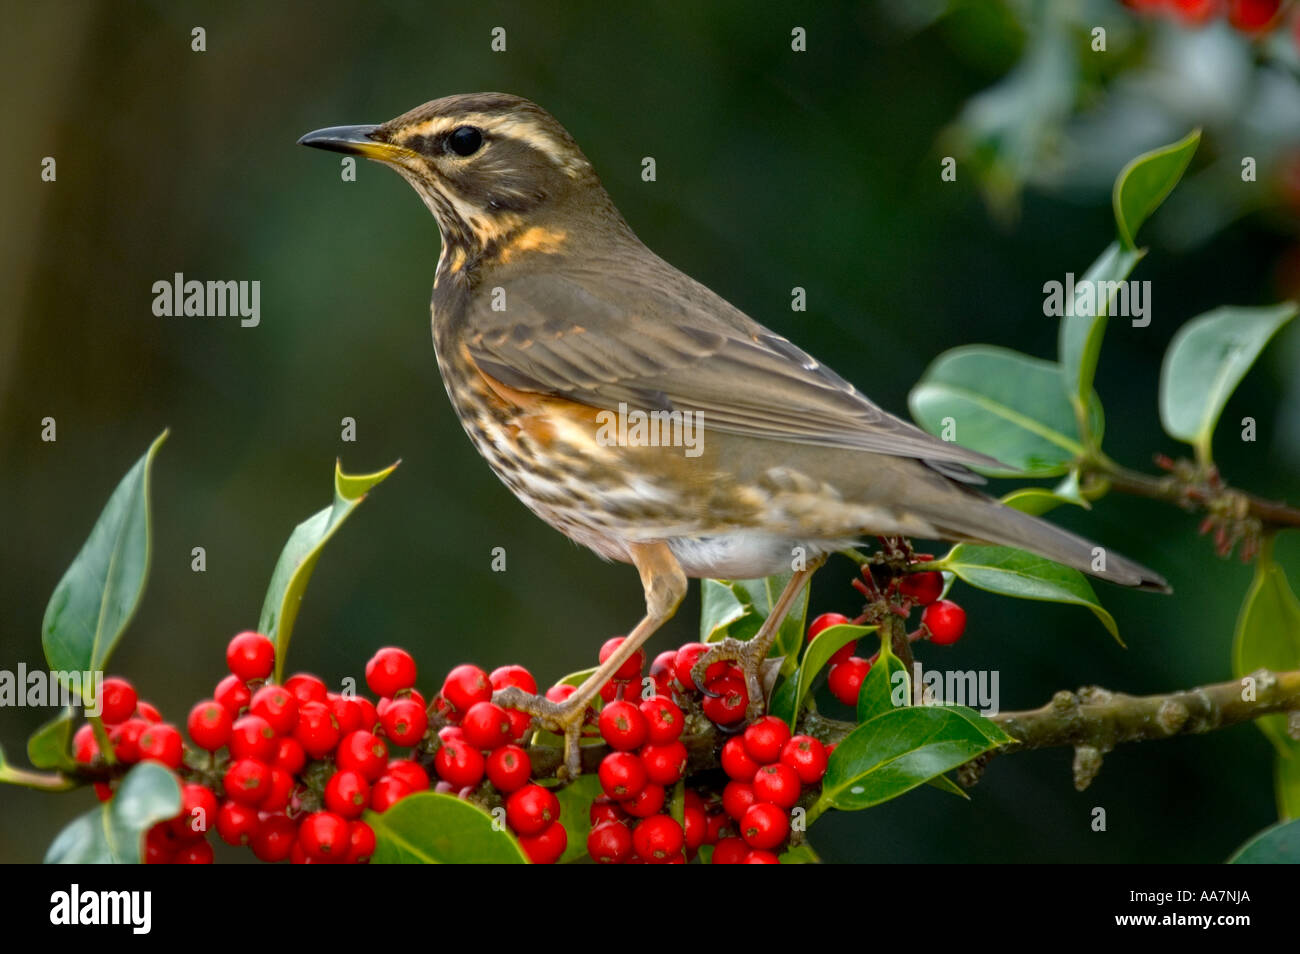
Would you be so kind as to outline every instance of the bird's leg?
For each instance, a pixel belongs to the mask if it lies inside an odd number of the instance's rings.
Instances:
[[[740,664],[745,677],[748,700],[746,719],[751,720],[761,714],[764,704],[760,668],[792,604],[813,574],[827,560],[824,555],[808,563],[804,569],[795,571],[753,639],[743,641],[728,637],[713,645],[708,652],[701,656],[692,669],[691,676],[695,685],[703,688],[705,674],[710,666],[720,661],[734,661]]]
[[[587,707],[617,671],[663,623],[672,617],[687,592],[687,580],[678,562],[665,543],[629,544],[632,561],[640,573],[645,594],[646,614],[611,656],[566,700],[556,703],[511,686],[494,693],[493,701],[500,706],[518,709],[534,716],[542,727],[564,737],[565,769],[569,778],[575,778],[580,772],[580,733]]]

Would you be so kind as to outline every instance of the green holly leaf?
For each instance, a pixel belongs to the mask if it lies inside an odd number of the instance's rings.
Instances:
[[[1200,129],[1195,129],[1183,139],[1140,155],[1129,162],[1119,174],[1113,188],[1112,203],[1120,241],[1124,249],[1135,250],[1137,232],[1179,182],[1194,155],[1200,140]]]
[[[498,822],[477,806],[453,796],[426,791],[407,796],[383,813],[366,812],[365,819],[376,834],[376,848],[371,864],[527,864],[527,859],[518,843],[506,828],[503,815]]]
[[[1198,460],[1207,464],[1212,461],[1211,446],[1213,433],[1227,401],[1270,339],[1296,315],[1297,305],[1287,302],[1278,305],[1253,308],[1227,306],[1215,309],[1189,321],[1176,333],[1165,354],[1160,378],[1160,413],[1163,426],[1169,435],[1194,446]]]
[[[701,642],[716,642],[728,637],[743,641],[754,637],[791,578],[791,574],[779,574],[764,578],[736,580],[704,580],[702,588],[702,606],[700,634]],[[808,589],[805,585],[781,623],[767,656],[784,658],[782,671],[787,677],[794,671],[802,641],[807,608]]]
[[[882,632],[879,655],[860,687],[856,710],[857,721],[862,724],[897,708],[911,705],[912,698],[911,677],[903,663],[892,651],[891,639],[887,632]]]
[[[894,798],[961,765],[997,746],[988,738],[992,731],[981,727],[982,718],[972,711],[958,712],[962,707],[911,706],[887,711],[855,729],[835,748],[830,760],[821,795],[812,812],[815,817],[827,808],[858,811]]]
[[[57,717],[41,726],[28,739],[27,748],[29,761],[35,768],[68,771],[76,769],[76,763],[70,753],[70,742],[72,735],[72,727],[77,713],[75,708],[68,706]]]
[[[1056,363],[1034,358],[1006,349],[976,344],[943,352],[928,368],[909,396],[909,407],[917,423],[931,433],[996,458],[1010,468],[975,468],[992,476],[1047,477],[1064,475],[1084,452],[1073,407],[1066,395],[1061,369]],[[1088,405],[1089,432],[1099,439],[1104,427],[1100,402],[1093,392]]]
[[[297,526],[290,536],[275,566],[259,620],[258,631],[272,639],[275,645],[275,682],[281,681],[289,643],[306,587],[325,544],[365,498],[369,490],[389,476],[398,464],[394,464],[378,472],[362,475],[346,475],[336,461],[333,504]]]
[[[588,859],[587,839],[592,827],[590,820],[590,809],[593,801],[604,793],[596,773],[583,774],[567,785],[553,790],[561,806],[560,817],[566,829],[568,840],[566,849],[558,863],[573,863]]]
[[[48,864],[141,864],[145,833],[156,823],[176,817],[181,812],[181,793],[178,778],[160,763],[149,761],[134,766],[122,780],[114,796],[107,802],[76,819],[61,831],[49,848],[44,860]]]
[[[1287,822],[1282,822],[1266,828],[1251,838],[1228,859],[1229,864],[1300,864],[1300,819]]]
[[[1278,672],[1300,669],[1300,603],[1290,587],[1283,569],[1274,559],[1272,540],[1264,543],[1256,564],[1254,577],[1243,601],[1235,627],[1233,647],[1233,671],[1238,679],[1263,668]],[[1287,715],[1276,714],[1255,719],[1255,723],[1274,745],[1280,758],[1291,758],[1295,749],[1300,749],[1289,737],[1286,730]]]
[[[1092,399],[1095,374],[1108,317],[1112,314],[1114,297],[1145,253],[1124,248],[1120,242],[1113,242],[1090,267],[1075,287],[1076,294],[1067,314],[1061,317],[1058,333],[1058,359],[1066,394],[1075,412],[1076,420],[1084,425],[1083,441],[1095,447],[1100,444],[1100,434],[1093,434],[1090,429],[1090,403]]]
[[[150,470],[155,455],[168,434],[165,430],[120,481],[106,504],[83,547],[53,591],[42,622],[42,643],[50,670],[64,673],[102,671],[137,607],[147,579],[150,555]]]
[[[876,627],[841,624],[827,627],[810,643],[794,675],[782,682],[773,695],[768,712],[788,723],[793,730],[816,675],[822,670],[836,651],[866,634],[875,631]]]
[[[1116,640],[1121,642],[1114,618],[1101,604],[1086,577],[1078,571],[1022,550],[1007,547],[959,544],[932,565],[936,568],[950,571],[967,583],[987,591],[1023,599],[1057,602],[1085,606],[1092,611]]]

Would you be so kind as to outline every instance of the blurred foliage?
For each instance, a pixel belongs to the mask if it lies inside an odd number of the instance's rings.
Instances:
[[[458,661],[527,663],[544,681],[590,664],[601,642],[639,617],[641,588],[629,568],[605,565],[538,522],[489,474],[448,408],[430,347],[427,302],[439,245],[433,220],[396,175],[367,163],[345,184],[335,163],[293,145],[300,133],[326,125],[381,121],[437,95],[490,89],[521,93],[549,108],[581,142],[623,213],[647,244],[901,413],[909,390],[939,351],[976,341],[1050,355],[1058,327],[1042,316],[1042,284],[1084,269],[1113,232],[1108,185],[1127,157],[1203,125],[1206,139],[1186,180],[1142,235],[1159,252],[1141,266],[1156,291],[1152,325],[1113,328],[1095,385],[1108,411],[1108,453],[1137,467],[1178,445],[1161,435],[1157,402],[1160,357],[1182,321],[1226,302],[1255,306],[1295,294],[1300,281],[1294,175],[1300,113],[1289,27],[1257,41],[1217,22],[1195,30],[1110,3],[891,2],[671,5],[448,3],[284,4],[75,1],[7,7],[0,52],[24,71],[3,93],[14,145],[0,156],[7,227],[0,236],[0,491],[8,502],[0,553],[0,668],[40,665],[41,611],[122,471],[165,425],[173,434],[154,476],[155,551],[150,592],[113,663],[175,719],[217,680],[228,635],[253,625],[281,545],[327,491],[320,478],[336,456],[354,473],[403,460],[320,564],[296,625],[291,665],[337,682],[387,643],[410,648],[430,683]],[[1244,725],[1215,735],[1116,751],[1087,793],[1072,790],[1067,750],[996,760],[968,803],[924,787],[867,813],[824,816],[813,840],[825,860],[1217,861],[1275,818],[1267,740]],[[972,630],[959,646],[927,652],[928,666],[1000,669],[1004,709],[1040,706],[1055,690],[1091,683],[1148,693],[1226,678],[1234,620],[1252,569],[1216,559],[1184,514],[1111,496],[1090,512],[1062,507],[1052,517],[1164,572],[1178,592],[1172,599],[1105,589],[1130,648],[1108,641],[1087,613],[961,589]],[[1224,421],[1257,418],[1259,441],[1215,445],[1227,479],[1267,496],[1295,494],[1300,461],[1300,335],[1283,332],[1228,403]],[[151,285],[174,275],[262,281],[262,324],[153,316]],[[84,798],[17,791],[0,791],[0,860],[38,860],[61,825],[91,807]],[[811,612],[854,607],[850,564],[832,562],[814,584]],[[52,711],[5,710],[0,741],[11,753]],[[695,592],[650,653],[692,638],[700,605]],[[1297,578],[1300,543],[1282,536],[1274,556]],[[1107,24],[1109,52],[1092,54],[1084,26]],[[1012,105],[997,106],[996,90],[1038,76]],[[958,182],[940,183],[940,158],[959,155]],[[1259,182],[1240,181],[1241,155],[1259,158]],[[789,311],[791,286],[808,289],[809,311]],[[506,26],[508,52],[490,53],[489,30]],[[808,29],[808,53],[790,52],[790,29]],[[41,157],[57,157],[58,182],[40,181]],[[1090,830],[1094,805],[1107,807],[1110,831]],[[644,155],[657,157],[658,182],[639,180]],[[207,548],[207,572],[190,571],[192,547]],[[356,418],[358,441],[340,442],[342,417]],[[57,419],[58,442],[40,441],[43,417]],[[190,51],[190,30],[207,30],[207,52]],[[506,573],[490,570],[493,546],[508,552]]]

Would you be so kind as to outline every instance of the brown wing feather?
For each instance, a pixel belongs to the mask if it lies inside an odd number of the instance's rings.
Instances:
[[[483,371],[514,388],[557,395],[604,409],[616,409],[620,401],[637,408],[670,408],[701,413],[706,427],[780,441],[849,448],[936,462],[948,476],[967,476],[959,465],[1005,467],[990,457],[938,439],[879,408],[845,380],[787,340],[753,321],[703,286],[656,259],[638,270],[558,268],[552,260],[544,272],[527,273],[505,282],[506,310],[494,311],[485,304],[475,306],[467,318],[466,345]]]

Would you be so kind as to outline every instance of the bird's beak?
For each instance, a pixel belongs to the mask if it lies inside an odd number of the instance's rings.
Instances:
[[[326,150],[389,162],[411,155],[409,150],[385,141],[378,132],[380,126],[368,125],[326,127],[306,134],[298,140],[298,144]]]

